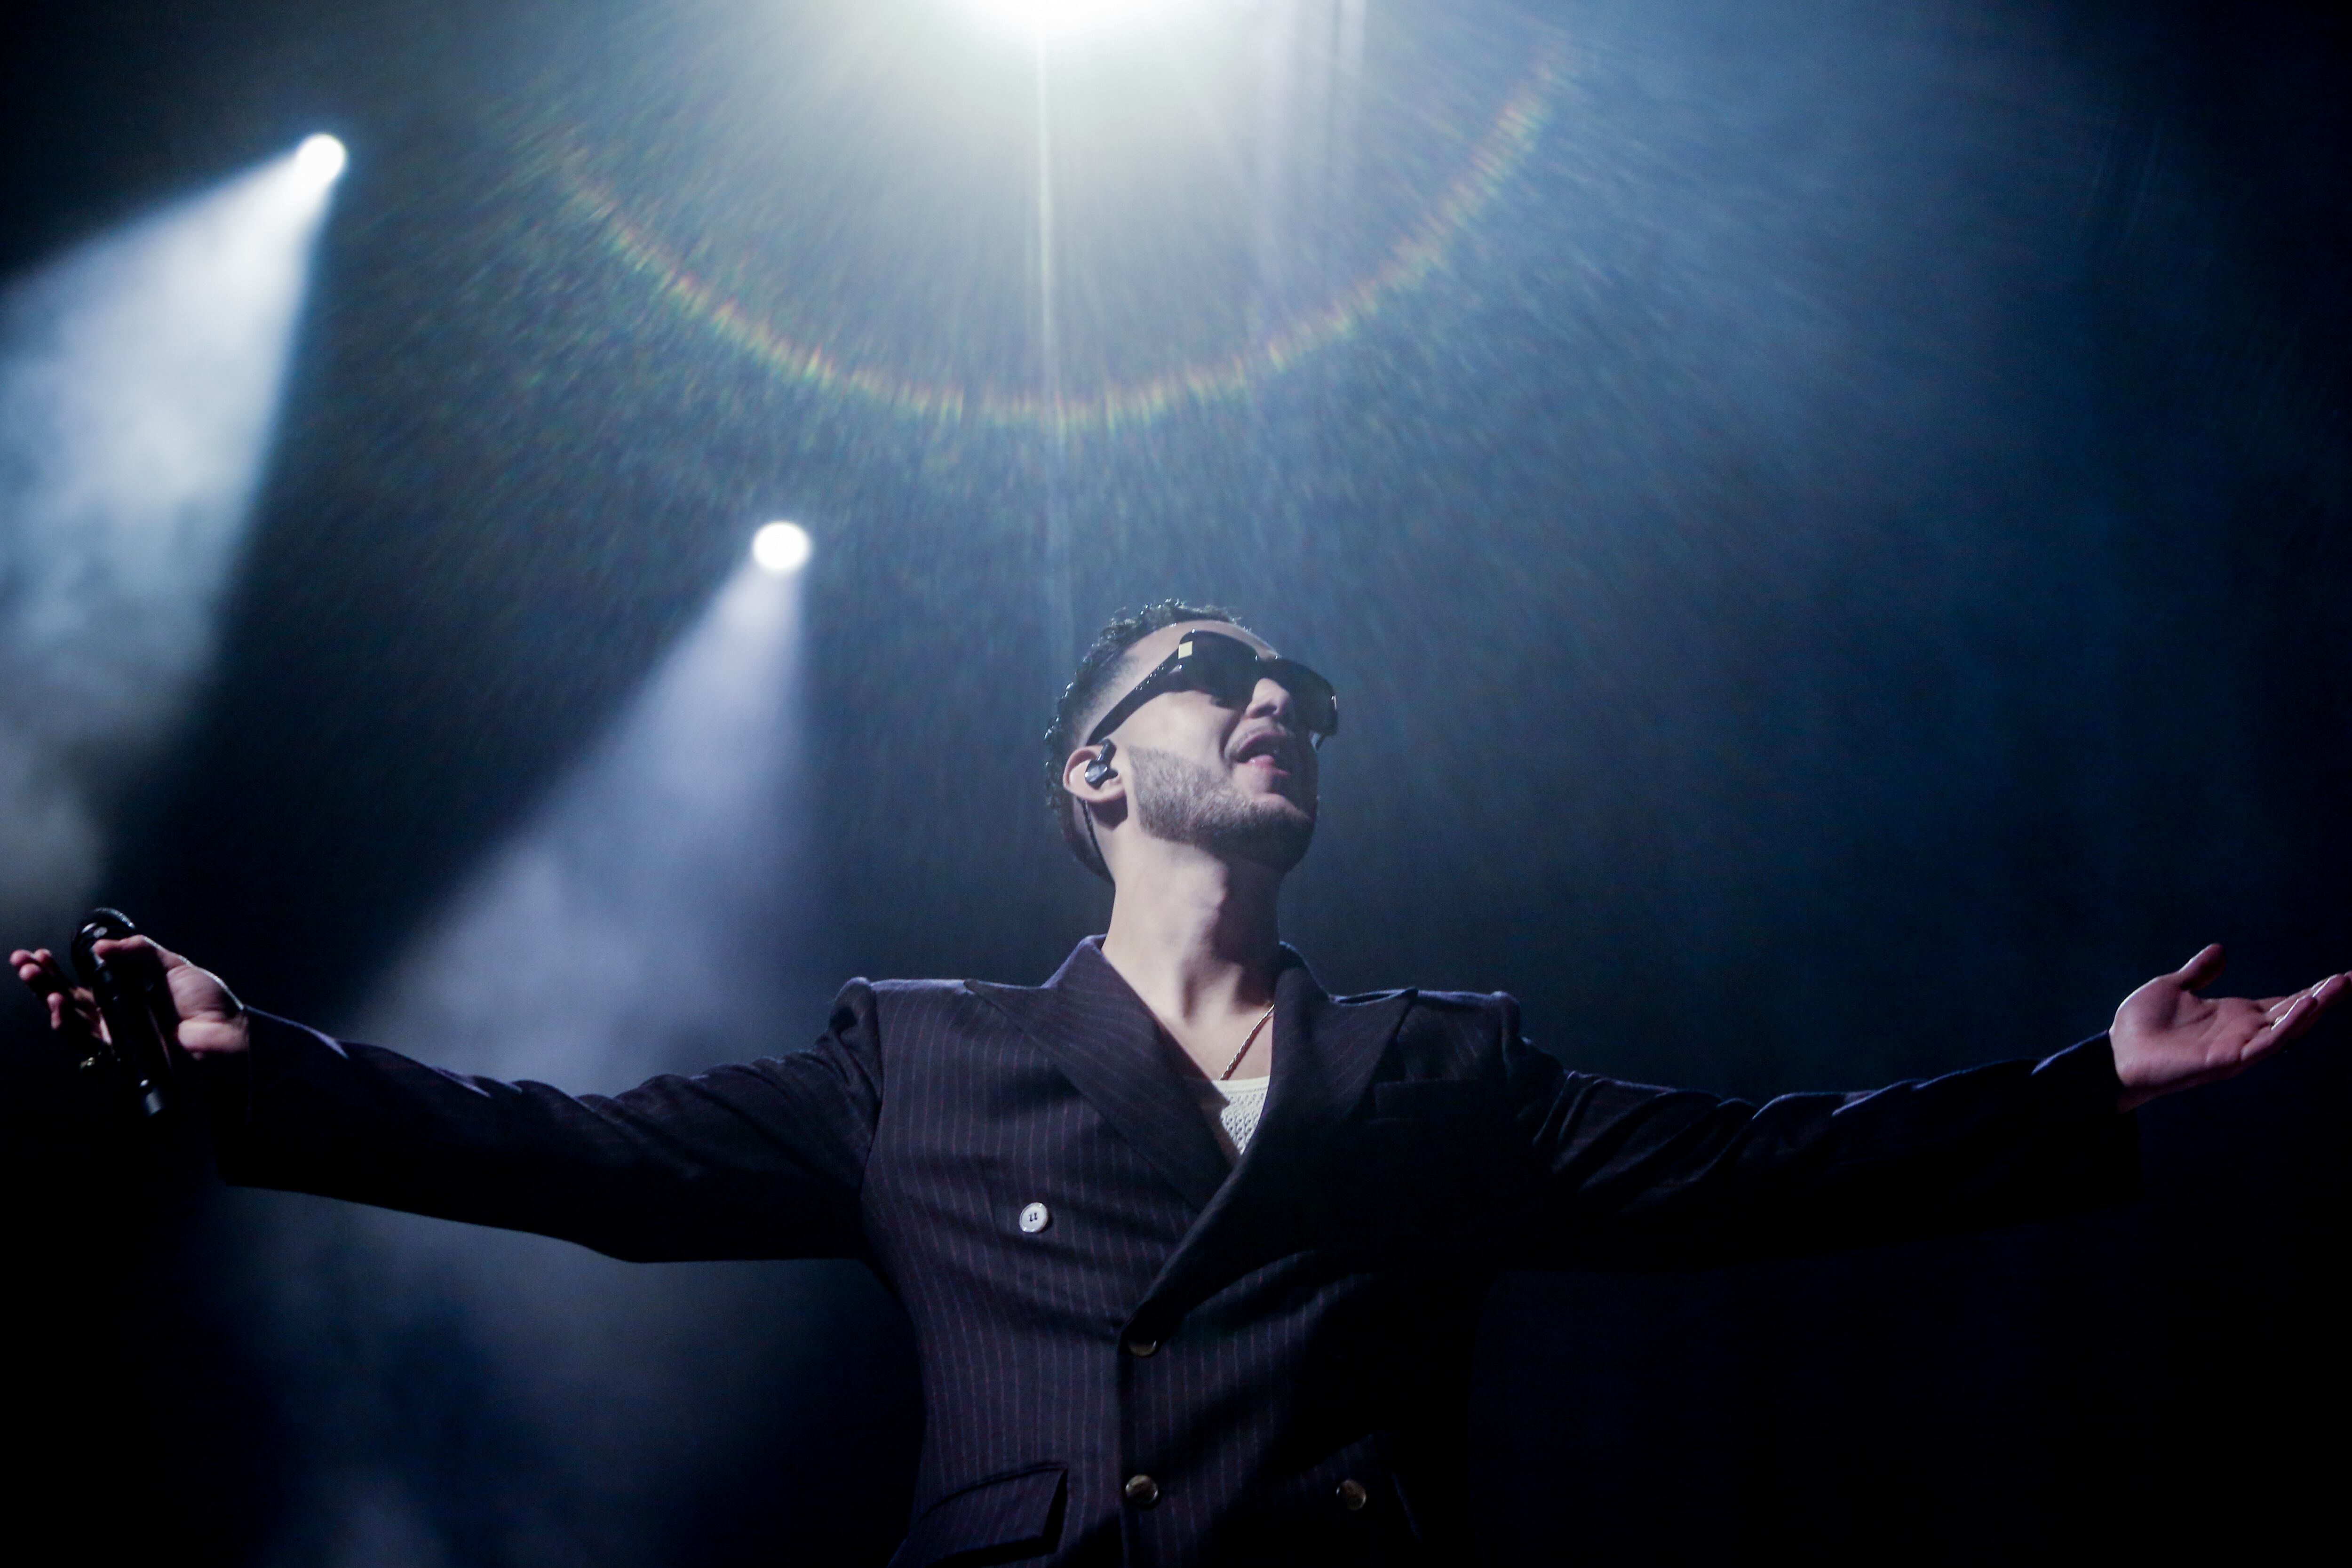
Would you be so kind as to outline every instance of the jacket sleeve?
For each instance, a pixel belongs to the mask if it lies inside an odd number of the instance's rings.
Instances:
[[[317,1194],[461,1221],[551,1235],[632,1261],[864,1255],[860,1185],[882,1093],[874,993],[855,981],[836,999],[826,1031],[813,1049],[693,1075],[659,1077],[616,1096],[572,1096],[541,1083],[499,1081],[436,1069],[380,1047],[340,1042],[298,1025],[256,1012],[249,1053],[204,1064],[218,1165],[229,1182]]]
[[[2116,1110],[2119,1084],[2104,1035],[2042,1060],[2007,1061],[1857,1094],[1792,1094],[1757,1103],[1617,1081],[1572,1071],[1517,1039],[1515,1016],[1507,1018],[1506,1072],[1527,1159],[1522,1263],[1575,1266],[1691,1267],[1873,1243],[2036,1219],[2130,1198],[2138,1191],[2137,1120]]]

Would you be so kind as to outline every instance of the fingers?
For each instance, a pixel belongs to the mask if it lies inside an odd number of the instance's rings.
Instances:
[[[2275,1008],[2265,1008],[2273,1032],[2304,1031],[2352,984],[2352,975],[2330,975],[2319,984],[2284,997]]]
[[[2266,1017],[2250,1042],[2249,1053],[2275,1047],[2300,1031],[2310,1010],[2311,999],[2308,994],[2298,994],[2277,1007],[2266,1009]]]
[[[2300,991],[2254,999],[2252,1005],[2266,1015],[2266,1023],[2275,1023],[2281,1020],[2288,1008],[2298,1001],[2310,998],[2323,1007],[2330,1004],[2352,984],[2352,973],[2327,976],[2311,986]]]
[[[2307,989],[2284,996],[2264,999],[2259,1004],[2265,1015],[2265,1026],[2274,1031],[2284,1030],[2290,1023],[2301,1023],[2309,1019],[2342,992],[2344,980],[2342,975],[2332,975]]]
[[[88,991],[76,985],[50,949],[16,950],[9,955],[20,980],[43,1000],[52,1030],[73,1037],[105,1037],[102,1022],[98,1018],[95,1002]]]
[[[183,1048],[196,1058],[236,1054],[249,1047],[249,1025],[242,1016],[226,1018],[198,1018],[183,1021],[177,1032],[178,1042]]]
[[[187,963],[184,958],[166,949],[144,934],[121,939],[103,939],[92,943],[92,953],[102,961],[118,952],[133,951],[152,952],[166,970]]]
[[[2264,1007],[2265,1021],[2250,1042],[2244,1056],[2250,1061],[2266,1055],[2306,1031],[2327,1007],[2334,1004],[2352,984],[2352,976],[2335,974],[2288,998],[2273,1000]]]
[[[2212,983],[2222,972],[2226,965],[2226,954],[2221,943],[2210,943],[2204,948],[2171,976],[2185,990],[2197,991]]]
[[[28,951],[19,949],[11,953],[11,961],[21,981],[41,994],[47,995],[72,989],[72,984],[50,950],[45,949]]]

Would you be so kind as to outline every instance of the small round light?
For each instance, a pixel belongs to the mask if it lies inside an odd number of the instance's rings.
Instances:
[[[294,153],[294,167],[306,182],[320,187],[331,184],[345,169],[349,158],[344,144],[333,135],[320,133],[304,138]]]
[[[782,576],[796,572],[805,564],[811,553],[812,543],[809,534],[797,524],[783,520],[764,524],[752,538],[751,552],[754,561],[762,570]]]

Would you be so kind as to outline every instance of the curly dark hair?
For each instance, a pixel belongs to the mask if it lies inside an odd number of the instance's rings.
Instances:
[[[1072,854],[1090,871],[1108,881],[1111,878],[1081,819],[1082,813],[1063,784],[1064,765],[1071,752],[1085,742],[1085,721],[1102,705],[1100,700],[1135,644],[1152,633],[1185,621],[1215,621],[1247,629],[1234,614],[1215,606],[1196,605],[1168,598],[1109,618],[1081,659],[1045,734],[1045,800]]]

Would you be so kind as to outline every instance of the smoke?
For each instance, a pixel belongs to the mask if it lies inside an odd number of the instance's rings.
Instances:
[[[28,931],[71,911],[100,870],[109,790],[169,732],[207,661],[217,605],[265,462],[311,247],[331,174],[294,153],[75,251],[10,288],[0,300],[0,665],[9,675],[0,686],[0,921]]]

